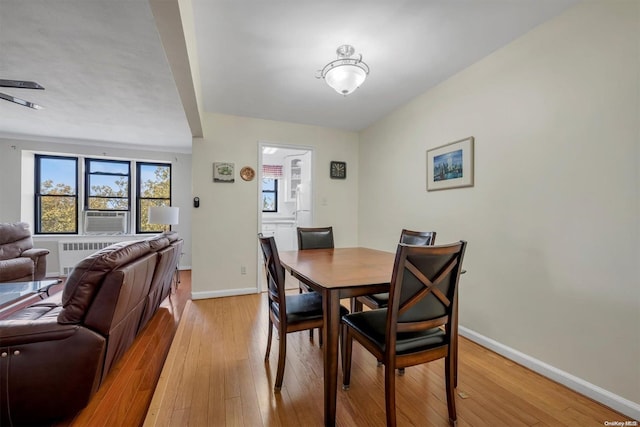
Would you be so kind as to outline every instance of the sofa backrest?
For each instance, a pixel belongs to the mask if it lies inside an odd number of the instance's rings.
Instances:
[[[89,308],[93,302],[95,296],[103,284],[105,276],[111,271],[129,263],[151,252],[149,241],[131,241],[113,244],[85,258],[75,266],[66,282],[62,297],[63,308],[58,317],[58,322],[62,324],[77,324],[83,322]],[[116,300],[111,302],[115,304]]]
[[[17,223],[0,223],[0,260],[10,259],[19,257],[24,251],[33,247],[32,235],[29,229],[29,224],[24,222],[19,222]]]
[[[161,247],[157,250],[158,258],[158,262],[145,307],[140,325],[140,330],[146,326],[146,325],[153,316],[164,299],[170,294],[172,284],[176,274],[176,270],[182,251],[183,241],[176,232],[166,232],[148,240],[165,241],[167,246]],[[152,248],[154,247],[152,242]]]
[[[133,343],[138,333],[143,311],[155,269],[157,265],[157,254],[151,251],[138,258],[116,268],[105,275],[102,285],[96,293],[93,302],[88,309],[83,324],[87,327],[108,338],[103,371],[103,379],[112,367],[125,353]]]

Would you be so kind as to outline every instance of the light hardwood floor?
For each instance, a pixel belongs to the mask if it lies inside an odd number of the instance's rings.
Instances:
[[[278,353],[277,342],[273,345],[268,365],[263,361],[267,334],[267,317],[266,296],[262,294],[188,302],[148,411],[144,426],[323,426],[322,354],[316,340],[311,343],[307,331],[287,335],[288,347],[284,383],[280,393],[274,393],[273,386]],[[460,341],[459,380],[456,399],[459,426],[603,426],[605,421],[624,421],[628,418],[510,361],[462,337]],[[396,382],[398,424],[402,426],[448,426],[442,360],[409,369]],[[355,343],[350,391],[338,391],[337,420],[338,426],[384,426],[384,368],[376,366],[375,359]]]

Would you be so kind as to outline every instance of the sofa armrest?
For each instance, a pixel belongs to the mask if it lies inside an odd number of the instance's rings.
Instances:
[[[34,261],[38,258],[42,256],[48,255],[50,252],[49,250],[40,248],[32,248],[30,249],[24,250],[21,254],[21,256],[26,257],[24,256],[29,257],[33,259]]]
[[[15,320],[4,320],[0,321],[0,342],[2,348],[20,345],[25,345],[45,341],[54,341],[67,339],[76,333],[80,326],[76,325],[66,325],[58,324],[55,318],[46,318],[39,320],[25,320],[21,319]]]
[[[24,250],[21,254],[22,257],[28,257],[32,259],[34,263],[34,271],[33,280],[41,280],[45,278],[46,274],[46,256],[51,252],[47,249],[35,248]]]
[[[53,317],[35,320],[0,320],[0,383],[3,387],[0,391],[0,419],[7,421],[8,425],[48,425],[55,421],[70,417],[87,404],[99,386],[106,347],[106,338],[80,325],[66,325],[58,324]]]

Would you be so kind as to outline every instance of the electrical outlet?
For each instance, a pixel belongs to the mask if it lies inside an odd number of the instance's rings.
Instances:
[[[246,275],[247,271],[246,273],[246,266],[242,265],[241,265],[240,269],[241,275]]]

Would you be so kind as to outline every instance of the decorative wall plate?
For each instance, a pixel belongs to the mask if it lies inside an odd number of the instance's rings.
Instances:
[[[246,166],[241,169],[240,174],[241,178],[246,181],[250,181],[254,179],[255,175],[255,172],[253,168]]]

